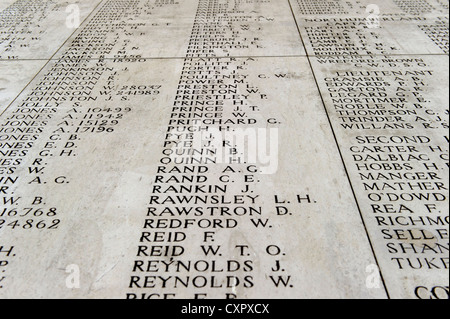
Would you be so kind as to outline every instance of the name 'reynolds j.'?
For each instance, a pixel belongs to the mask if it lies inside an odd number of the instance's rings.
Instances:
[[[278,147],[279,141],[277,128],[235,128],[227,130],[223,130],[213,127],[203,127],[193,126],[188,138],[183,134],[169,133],[168,135],[171,148],[164,150],[165,155],[169,156],[172,162],[178,164],[182,164],[203,163],[206,157],[216,163],[237,163],[254,164],[258,165],[261,174],[276,174],[278,167]]]

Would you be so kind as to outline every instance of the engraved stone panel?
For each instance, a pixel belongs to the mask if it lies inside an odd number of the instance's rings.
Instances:
[[[449,147],[448,0],[337,1],[333,0],[92,0],[0,1],[0,298],[13,298],[244,299],[357,298],[447,299],[448,295]]]
[[[448,233],[447,229],[448,211],[448,91],[441,88],[448,87],[448,58],[443,56],[404,56],[369,59],[363,62],[360,57],[356,63],[328,63],[318,58],[313,60],[321,91],[335,132],[364,218],[390,292],[392,297],[401,298],[411,296],[419,281],[424,286],[431,286],[448,281]]]
[[[419,1],[395,1],[391,0],[375,3],[368,0],[355,2],[329,1],[318,2],[314,1],[291,0],[292,5],[308,54],[320,56],[351,56],[368,55],[431,54],[448,53],[448,6],[431,0],[429,5],[425,6]]]
[[[71,0],[67,1],[55,0],[20,0],[12,3],[2,11],[0,13],[0,59],[50,59],[53,55],[70,35],[75,31],[80,24],[100,1],[89,1]]]

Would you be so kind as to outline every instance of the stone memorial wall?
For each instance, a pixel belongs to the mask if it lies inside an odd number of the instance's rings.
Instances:
[[[216,299],[385,298],[447,299],[449,295],[449,70],[448,47],[449,8],[446,0],[103,0],[1,0],[0,9],[0,298],[122,298],[133,299],[212,298]]]

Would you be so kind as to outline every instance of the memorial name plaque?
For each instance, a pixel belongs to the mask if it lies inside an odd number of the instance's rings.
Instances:
[[[330,0],[91,0],[0,1],[0,298],[235,299],[369,298],[444,299],[449,298],[449,119],[448,0],[334,1]]]

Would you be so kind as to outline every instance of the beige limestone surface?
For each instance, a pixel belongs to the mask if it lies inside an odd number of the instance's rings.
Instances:
[[[448,0],[379,1],[374,8],[373,1],[293,0],[132,0],[72,1],[38,0],[27,3],[23,1],[0,1],[0,298],[232,298],[305,299],[309,298],[448,299],[448,191],[449,184],[448,85]]]

